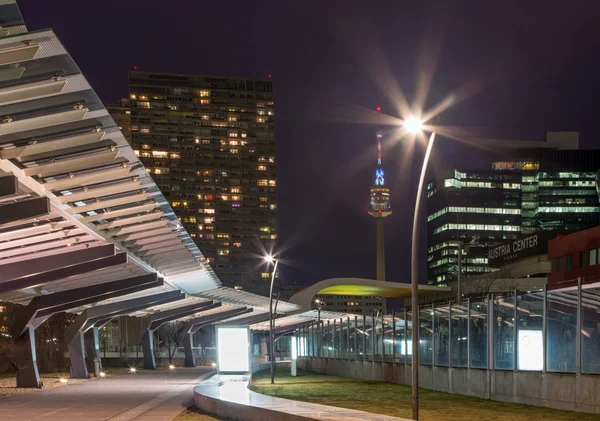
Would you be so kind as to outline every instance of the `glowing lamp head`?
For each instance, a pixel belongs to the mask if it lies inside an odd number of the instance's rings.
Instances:
[[[214,361],[211,365],[212,367],[216,367],[217,365]]]
[[[419,119],[415,117],[410,117],[404,121],[404,127],[408,132],[413,133],[417,133],[421,131],[423,127],[423,122]]]
[[[376,108],[376,111],[381,112],[381,106],[378,105]]]
[[[129,369],[130,373],[134,373],[136,372],[136,368],[132,367]]]
[[[169,370],[174,370],[175,368],[175,366],[171,364],[170,366],[169,364]]]
[[[265,262],[269,263],[273,263],[274,261],[274,257],[271,255],[266,255],[268,256],[264,256],[264,258]]]

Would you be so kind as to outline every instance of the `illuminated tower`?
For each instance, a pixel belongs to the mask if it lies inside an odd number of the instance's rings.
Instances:
[[[376,271],[376,280],[385,281],[385,263],[384,240],[384,218],[391,214],[390,199],[390,192],[389,188],[385,186],[385,181],[384,170],[382,166],[382,145],[381,143],[382,137],[381,133],[377,133],[377,139],[378,157],[377,166],[375,173],[374,183],[370,190],[371,206],[370,215],[376,218],[377,244]]]

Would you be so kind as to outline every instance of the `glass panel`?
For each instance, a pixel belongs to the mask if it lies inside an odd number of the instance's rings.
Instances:
[[[365,326],[363,325],[363,321],[362,317],[359,317],[357,323],[358,323],[357,334],[357,347],[359,359],[364,359],[364,356],[366,351],[365,346],[366,348],[366,343],[367,337],[365,333]]]
[[[366,317],[365,322],[364,330],[365,334],[365,357],[366,361],[371,359],[372,344],[372,333],[373,335],[372,326],[372,318],[370,317]]]
[[[407,364],[412,364],[412,312],[408,310],[407,314],[407,318],[406,341],[406,345],[403,353],[405,354]]]
[[[349,353],[348,358],[348,359],[355,360],[356,356],[357,335],[355,320],[354,318],[351,318],[349,327],[350,331]]]
[[[383,329],[382,322],[380,316],[378,319],[376,316],[375,321],[375,355],[376,361],[381,361],[382,359],[382,345]]]
[[[432,365],[432,359],[432,316],[433,312],[431,307],[422,307],[420,310],[420,321],[419,319],[420,327],[419,335],[420,343],[420,363],[423,365]]]
[[[451,365],[457,367],[466,367],[468,362],[467,349],[468,318],[467,303],[465,302],[460,305],[453,304],[451,308],[452,313],[451,330],[452,352],[452,358]]]
[[[448,366],[449,356],[449,320],[448,305],[444,306],[436,306],[435,313],[435,323],[434,327],[435,341],[435,365]]]
[[[394,343],[393,330],[393,321],[391,316],[386,317],[388,318],[384,318],[384,361],[392,361]]]
[[[488,316],[487,308],[488,306],[487,299],[484,298],[479,300],[472,300],[470,306],[471,311],[470,320],[470,349],[471,367],[476,368],[487,368],[488,366],[487,358],[488,346]]]
[[[576,290],[574,294],[569,292],[549,291],[547,298],[547,340],[546,345],[547,367],[547,371],[568,372],[575,372],[576,368],[576,341],[577,319],[577,307]]]
[[[532,294],[522,294],[517,297],[518,332],[517,339],[517,363],[518,370],[533,371],[543,371],[543,339],[542,335],[543,323],[543,293],[534,293]]]
[[[8,27],[12,26],[23,25],[24,23],[17,4],[11,4],[0,5],[0,25],[3,27]]]
[[[494,367],[497,369],[514,369],[514,363],[514,296],[500,297],[496,299],[494,304],[495,318],[495,333],[494,342],[495,356]]]
[[[406,329],[404,317],[404,312],[396,316],[395,324],[396,328],[396,335],[394,340],[395,354],[396,361],[403,362],[405,361],[405,329]]]
[[[583,290],[582,317],[582,372],[587,373],[600,374],[600,316],[597,310],[600,305],[600,288],[589,288]]]
[[[348,324],[346,320],[341,318],[340,322],[341,330],[341,348],[340,355],[339,357],[344,359],[347,358],[347,354],[348,340],[347,342],[348,334]]]

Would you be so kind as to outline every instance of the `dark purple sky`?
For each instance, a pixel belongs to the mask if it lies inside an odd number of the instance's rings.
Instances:
[[[276,92],[280,241],[291,268],[283,269],[286,282],[308,283],[335,276],[374,276],[375,225],[366,213],[376,156],[374,126],[362,123],[364,114],[352,108],[356,106],[373,109],[380,103],[384,112],[397,115],[389,96],[391,80],[400,85],[409,99],[413,98],[419,72],[433,73],[430,105],[464,85],[477,87],[474,93],[443,116],[445,125],[462,127],[469,132],[542,141],[544,130],[580,130],[583,147],[595,148],[598,142],[600,63],[600,0],[459,1],[429,0],[398,1],[302,0],[239,1],[146,0],[58,1],[21,0],[20,7],[29,29],[53,28],[103,100],[115,100],[127,94],[127,71],[135,64],[141,70],[264,77],[272,73]],[[384,165],[392,191],[394,214],[387,219],[387,272],[389,280],[408,281],[412,210],[422,150],[418,149],[411,159],[406,144],[385,150]],[[442,137],[434,154],[434,165],[471,166],[485,162],[478,152]],[[337,122],[343,113],[355,122]]]

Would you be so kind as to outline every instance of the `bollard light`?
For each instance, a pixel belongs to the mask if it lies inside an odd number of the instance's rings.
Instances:
[[[132,373],[135,373],[136,372],[136,368],[132,367],[131,367],[129,371]]]

